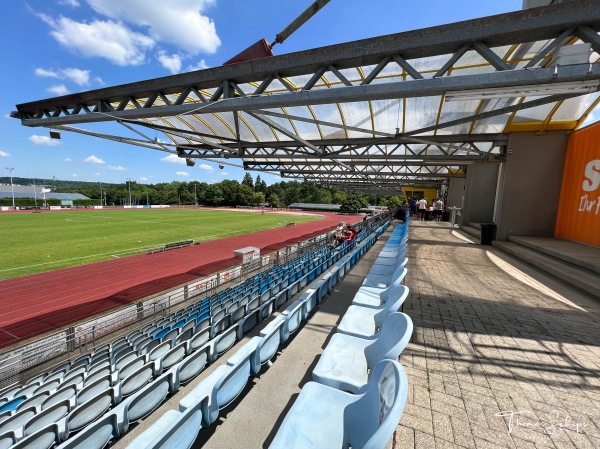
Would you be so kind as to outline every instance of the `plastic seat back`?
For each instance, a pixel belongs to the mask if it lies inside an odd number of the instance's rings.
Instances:
[[[54,405],[37,414],[25,424],[23,431],[24,436],[28,436],[58,421],[69,413],[70,409],[70,401],[64,400]]]
[[[398,362],[391,360],[383,360],[374,367],[368,389],[364,395],[357,401],[349,405],[346,409],[344,424],[344,434],[346,439],[351,447],[367,449],[374,449],[386,447],[391,440],[401,418],[405,407],[408,395],[408,380],[405,370]]]
[[[82,403],[72,410],[67,418],[66,423],[67,432],[72,433],[85,427],[101,416],[112,406],[117,402],[114,395],[114,391],[112,388],[103,391],[92,398]]]
[[[408,343],[412,335],[413,329],[413,324],[411,318],[406,314],[399,312],[395,312],[386,316],[381,330],[379,333],[375,343],[365,348],[365,354],[369,366],[372,367],[381,360],[386,359],[397,359]]]

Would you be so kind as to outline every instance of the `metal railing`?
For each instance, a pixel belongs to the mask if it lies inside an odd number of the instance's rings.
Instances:
[[[35,341],[12,348],[4,353],[0,353],[0,388],[19,383],[33,376],[51,369],[59,364],[108,344],[139,328],[171,313],[188,306],[192,302],[214,294],[233,285],[241,283],[258,272],[266,271],[275,265],[284,264],[307,253],[329,245],[334,238],[334,232],[328,232],[262,256],[257,260],[246,264],[236,265],[167,291],[83,322],[74,324],[62,330],[40,338]],[[371,229],[376,225],[375,220],[371,219],[353,224],[357,230]]]

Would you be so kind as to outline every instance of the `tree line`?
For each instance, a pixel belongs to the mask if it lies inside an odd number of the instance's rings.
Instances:
[[[371,195],[337,189],[326,188],[313,183],[293,181],[276,183],[269,186],[257,175],[255,180],[250,173],[246,173],[241,183],[235,180],[226,180],[212,184],[195,181],[185,182],[175,181],[167,183],[144,184],[133,181],[121,184],[42,179],[36,179],[36,184],[47,186],[54,192],[67,193],[79,193],[91,199],[90,201],[80,200],[74,205],[97,205],[101,204],[109,206],[158,204],[179,205],[201,205],[233,207],[238,206],[254,206],[267,205],[278,208],[287,207],[293,203],[340,204],[343,210],[353,211],[370,206],[380,206],[395,207],[405,199],[401,196],[391,196]],[[13,183],[21,185],[32,185],[31,179],[23,178],[13,178]],[[0,177],[0,184],[10,184],[10,178]],[[3,198],[2,205],[9,205],[12,198]]]

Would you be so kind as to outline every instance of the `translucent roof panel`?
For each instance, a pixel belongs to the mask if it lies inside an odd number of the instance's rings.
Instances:
[[[435,97],[422,97],[410,98],[406,100],[405,121],[405,127],[404,132],[409,132],[433,125],[436,123],[441,96],[437,96]]]

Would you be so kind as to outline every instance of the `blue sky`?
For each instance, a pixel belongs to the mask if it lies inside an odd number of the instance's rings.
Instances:
[[[152,183],[194,179],[211,183],[227,178],[242,180],[244,171],[232,166],[219,171],[216,164],[199,160],[194,168],[163,160],[165,153],[68,133],[60,140],[49,140],[47,128],[24,128],[17,119],[9,119],[9,113],[20,103],[163,76],[201,68],[217,66],[264,36],[271,43],[276,34],[309,5],[313,0],[39,0],[21,1],[1,2],[0,43],[3,59],[0,81],[4,87],[0,100],[1,115],[0,120],[0,170],[5,177],[9,172],[3,167],[14,167],[13,176],[109,182],[123,182],[128,178],[143,183]],[[520,9],[522,0],[430,0],[419,2],[399,0],[332,0],[329,4],[283,44],[275,47],[274,52],[279,54],[490,15]],[[279,180],[275,176],[261,175],[270,184]]]

